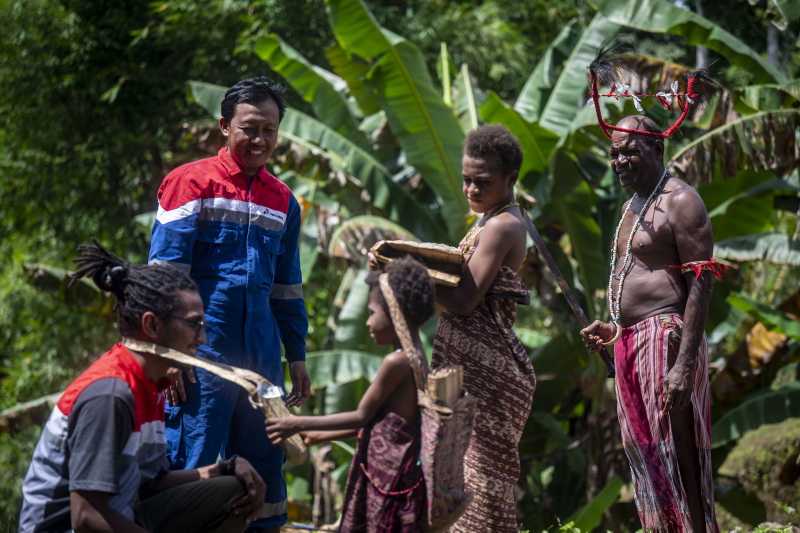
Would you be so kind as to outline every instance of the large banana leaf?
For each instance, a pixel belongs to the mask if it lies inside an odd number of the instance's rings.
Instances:
[[[772,232],[741,236],[725,240],[715,243],[714,256],[723,259],[735,261],[766,261],[770,263],[782,265],[800,266],[800,241],[791,240],[787,234]]]
[[[736,110],[741,114],[746,115],[762,111],[771,111],[783,108],[787,108],[795,106],[800,99],[800,80],[796,79],[785,83],[779,84],[765,84],[746,86],[736,90],[737,100]]]
[[[375,88],[366,83],[370,65],[362,59],[346,52],[342,47],[335,43],[325,49],[325,55],[336,74],[345,80],[352,95],[355,99],[362,113],[366,116],[372,115],[380,111],[380,104]]]
[[[317,149],[320,156],[329,160],[333,168],[354,177],[368,194],[371,203],[389,218],[406,226],[413,232],[434,240],[445,239],[448,234],[443,230],[440,216],[416,199],[404,187],[393,181],[391,174],[373,155],[322,123],[294,109],[288,109],[281,125],[281,134],[294,142],[312,149]]]
[[[616,0],[601,0],[600,12],[612,23],[646,32],[668,34],[683,37],[690,45],[702,45],[720,54],[734,64],[753,74],[758,82],[785,82],[785,77],[781,72],[743,42],[716,24],[685,8],[678,7],[675,3],[665,0],[630,0],[623,2]]]
[[[369,381],[373,380],[382,362],[382,358],[372,353],[354,350],[337,349],[306,353],[306,365],[312,385],[315,389],[350,383],[363,379]]]
[[[442,225],[439,218],[417,200],[399,184],[395,183],[386,167],[369,152],[322,122],[293,108],[287,108],[281,126],[280,132],[283,137],[310,150],[314,154],[329,161],[332,167],[355,178],[368,194],[372,204],[390,218],[408,226],[413,231],[433,240],[444,239],[448,234],[440,229]],[[225,92],[225,87],[204,82],[190,81],[189,85],[192,95],[196,102],[217,118],[219,117],[219,104]]]
[[[453,90],[453,108],[464,132],[467,132],[478,127],[478,108],[480,95],[473,84],[468,65],[463,64],[455,80]]]
[[[318,119],[356,144],[364,148],[369,146],[366,137],[358,128],[357,124],[350,112],[346,99],[336,87],[335,83],[345,86],[344,80],[338,78],[333,74],[311,63],[297,51],[274,34],[270,34],[259,39],[255,46],[255,52],[263,60],[269,64],[272,69],[285,78],[306,102],[310,103]]]
[[[530,191],[535,187],[535,183],[526,181],[529,171],[538,173],[548,168],[549,159],[558,142],[558,136],[534,123],[526,121],[519,113],[503,102],[501,98],[493,92],[489,92],[486,99],[480,108],[481,118],[486,123],[500,123],[507,127],[519,140],[523,151],[523,160],[519,175],[523,185]]]
[[[338,226],[331,237],[328,247],[329,255],[347,260],[352,263],[359,264],[366,264],[367,253],[374,243],[380,240],[418,240],[411,232],[395,223],[381,217],[365,215],[350,218]]]
[[[727,302],[733,307],[753,316],[773,330],[788,336],[796,340],[800,340],[800,323],[779,309],[772,306],[760,303],[740,293],[733,293],[728,296]]]
[[[776,390],[770,390],[756,393],[748,397],[740,404],[729,411],[712,426],[712,447],[714,448],[725,445],[738,439],[747,432],[754,430],[763,425],[781,422],[788,418],[800,416],[800,383],[796,382]]]
[[[671,157],[669,166],[687,181],[693,184],[710,181],[717,176],[733,176],[742,170],[770,170],[780,173],[797,167],[800,162],[800,145],[796,138],[796,132],[800,126],[800,109],[786,109],[782,110],[762,112],[741,118],[717,128],[686,145]]]
[[[434,85],[419,48],[404,39],[381,28],[361,0],[327,0],[331,23],[336,38],[342,48],[373,63],[373,69],[370,81],[377,88],[392,131],[402,147],[410,164],[419,171],[423,178],[441,199],[445,218],[451,239],[459,239],[463,233],[467,208],[461,189],[460,163],[463,133],[453,112],[444,102]]]
[[[545,105],[556,80],[556,69],[570,54],[581,35],[577,21],[572,21],[564,27],[542,56],[520,92],[514,105],[514,109],[528,121],[537,121],[541,112]]]
[[[718,180],[699,186],[698,190],[708,208],[715,240],[722,240],[736,236],[773,230],[774,215],[773,200],[776,193],[795,190],[787,182],[775,178],[771,172],[760,172],[744,171],[737,174],[732,180]]]
[[[620,26],[598,13],[583,32],[566,61],[561,72],[539,117],[539,124],[563,136],[569,131],[570,125],[578,113],[584,106],[587,86],[587,68],[602,47],[619,32]]]

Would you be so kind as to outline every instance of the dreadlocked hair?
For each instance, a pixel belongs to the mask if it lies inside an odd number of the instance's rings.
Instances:
[[[400,308],[407,322],[410,327],[419,328],[434,314],[434,301],[435,297],[433,283],[425,267],[419,262],[409,256],[392,261],[384,270],[388,276],[388,281]],[[372,271],[367,277],[366,282],[373,290],[377,290],[384,308],[388,312],[388,307],[378,286],[379,272]]]
[[[75,260],[76,270],[69,277],[70,286],[83,277],[89,277],[101,291],[108,292],[114,295],[118,329],[123,336],[133,336],[139,332],[142,314],[149,311],[164,320],[173,314],[178,304],[176,293],[180,291],[197,291],[196,283],[185,273],[171,264],[135,265],[129,264],[102,247],[96,240],[92,243],[80,245],[78,249],[78,256]]]

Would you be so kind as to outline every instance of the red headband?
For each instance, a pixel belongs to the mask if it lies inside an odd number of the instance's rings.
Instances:
[[[687,77],[687,84],[685,98],[682,98],[683,94],[673,90],[673,94],[677,99],[677,103],[681,109],[681,113],[670,127],[660,133],[636,128],[626,128],[608,124],[603,118],[599,102],[600,96],[611,97],[632,97],[638,99],[639,96],[656,96],[665,107],[671,106],[671,101],[665,99],[666,93],[649,94],[645,93],[632,93],[627,89],[616,95],[613,85],[609,93],[601,95],[598,90],[597,73],[590,67],[589,69],[591,84],[591,94],[598,120],[599,125],[607,137],[611,139],[611,132],[616,131],[663,139],[670,137],[678,130],[688,115],[693,105],[699,102],[700,94],[695,91],[696,80],[703,75],[698,72],[692,72]]]

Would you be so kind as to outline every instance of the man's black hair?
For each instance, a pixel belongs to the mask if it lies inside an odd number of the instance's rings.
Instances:
[[[281,85],[264,76],[260,76],[252,78],[241,80],[227,90],[221,103],[221,114],[225,121],[230,122],[234,115],[236,105],[242,103],[257,105],[265,101],[270,99],[274,101],[278,108],[280,121],[285,113],[286,105],[284,100],[285,88]]]
[[[518,141],[511,132],[502,125],[491,124],[478,127],[469,132],[464,143],[464,153],[470,157],[487,160],[492,167],[504,176],[511,174],[516,178],[522,163],[523,155]]]
[[[79,254],[75,261],[77,269],[70,276],[70,285],[83,277],[90,277],[100,290],[112,293],[116,301],[115,306],[118,328],[122,336],[134,336],[140,332],[141,317],[148,310],[163,320],[167,320],[176,310],[178,303],[176,292],[181,291],[198,291],[197,286],[187,273],[168,263],[147,265],[131,265],[107,251],[95,241],[91,244],[84,244],[78,247]]]
[[[424,324],[434,314],[434,303],[435,297],[433,283],[425,267],[409,256],[392,261],[384,270],[388,276],[388,280],[400,308],[409,326],[417,328]],[[389,313],[385,300],[378,284],[378,279],[380,272],[371,271],[365,280],[372,290],[377,290],[384,309]]]

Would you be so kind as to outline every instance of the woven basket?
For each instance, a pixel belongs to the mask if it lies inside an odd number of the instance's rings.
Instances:
[[[446,408],[433,403],[426,393],[418,392],[418,402],[421,412],[421,427],[422,439],[420,457],[425,483],[427,499],[427,531],[445,531],[461,516],[471,499],[471,495],[465,490],[464,469],[464,460],[470,440],[475,411],[475,397],[463,396],[457,401],[453,409]]]

